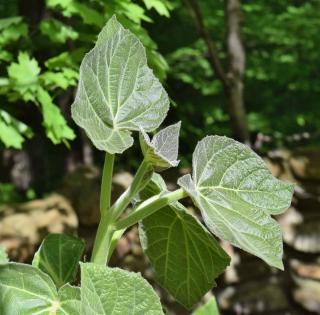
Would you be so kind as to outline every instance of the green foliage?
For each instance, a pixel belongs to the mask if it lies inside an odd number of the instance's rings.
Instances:
[[[97,148],[112,153],[121,153],[133,144],[133,139],[130,132],[142,128],[148,131],[152,131],[158,127],[165,117],[169,106],[169,102],[166,92],[148,67],[144,48],[136,36],[123,28],[116,18],[112,17],[100,33],[95,47],[85,56],[80,68],[79,86],[75,100],[72,106],[72,117],[79,126],[85,129],[88,136]]]
[[[90,263],[81,263],[81,281],[77,287],[70,286],[69,282],[75,281],[77,268],[85,244],[76,238],[63,235],[50,235],[44,241],[34,259],[33,266],[5,262],[0,265],[0,311],[4,314],[47,314],[56,315],[103,314],[164,315],[159,298],[145,279],[139,274],[105,266],[117,242],[127,228],[140,222],[140,235],[142,246],[152,265],[157,281],[185,307],[192,308],[215,283],[215,278],[219,276],[231,260],[210,232],[227,241],[263,259],[270,265],[282,269],[282,242],[280,227],[270,216],[283,212],[290,204],[293,186],[273,177],[261,158],[247,146],[226,137],[208,136],[199,142],[193,154],[193,172],[180,178],[178,183],[182,188],[169,192],[160,175],[153,175],[154,171],[177,165],[178,143],[180,122],[157,132],[151,141],[147,132],[155,130],[161,124],[167,113],[168,99],[163,87],[146,64],[145,50],[135,35],[125,29],[113,16],[99,35],[95,47],[85,56],[80,69],[80,82],[72,112],[74,119],[84,128],[95,145],[106,153],[101,189],[101,216]],[[130,186],[114,203],[110,205],[114,154],[126,150],[133,142],[132,131],[139,131],[144,158]],[[28,82],[28,91],[33,88],[37,91],[35,98],[43,109],[45,126],[52,141],[71,136],[64,127],[64,121],[47,119],[56,113],[49,93],[39,84],[32,85],[40,79],[37,63],[26,55],[22,56],[13,69],[27,69],[34,78]],[[206,227],[178,201],[189,196],[201,213]],[[214,300],[202,308],[194,314],[218,313]],[[18,82],[22,80],[16,71],[12,72]],[[58,3],[76,5],[73,0]],[[15,92],[20,94],[22,86],[17,85]],[[53,63],[60,65],[61,59],[57,58]],[[134,203],[131,210],[126,211],[130,203]]]
[[[164,207],[144,220],[139,224],[140,239],[144,252],[149,259],[154,270],[156,279],[160,285],[167,289],[170,294],[183,305],[188,308],[192,307],[209,290],[216,285],[214,279],[225,270],[229,263],[230,259],[217,242],[201,223],[192,215],[188,211],[181,203],[176,202]],[[154,175],[152,180],[140,194],[141,198],[144,200],[160,193],[164,193],[167,191],[165,183],[160,175]]]
[[[85,245],[83,241],[73,236],[62,234],[49,234],[43,241],[33,260],[32,265],[38,268],[49,275],[53,280],[56,286],[59,288],[64,285],[75,280],[75,278],[79,262],[83,253]]]
[[[146,132],[142,128],[140,135],[140,143],[143,154],[146,161],[152,164],[153,168],[159,171],[172,167],[176,167],[179,163],[177,159],[178,154],[179,134],[180,130],[181,122],[169,126],[155,134],[152,140],[152,142]]]
[[[124,314],[130,310],[130,314],[135,315],[163,315],[162,309],[159,298],[155,293],[149,283],[141,277],[141,275],[116,268],[110,268],[100,265],[89,263],[81,264],[81,272],[82,286],[81,290],[82,308],[82,313],[93,314],[120,315]]]
[[[282,257],[283,253],[282,237],[279,224],[269,216],[284,212],[290,205],[293,189],[293,185],[286,183],[274,178],[262,159],[246,146],[226,137],[208,136],[199,142],[193,154],[193,168],[192,179],[190,174],[182,176],[177,183],[185,189],[201,211],[203,218],[210,231],[222,239],[228,240],[232,244],[245,250],[263,259],[269,264],[278,268],[283,269]]]
[[[9,262],[8,257],[6,251],[4,247],[0,246],[0,264],[5,264]]]

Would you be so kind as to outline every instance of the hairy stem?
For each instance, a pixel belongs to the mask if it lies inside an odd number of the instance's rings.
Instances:
[[[110,211],[114,220],[116,220],[123,212],[127,207],[134,197],[145,187],[152,177],[153,171],[152,165],[147,162],[143,160],[131,184],[123,194],[119,198],[111,208]]]
[[[115,223],[116,230],[121,230],[129,227],[137,223],[167,205],[173,202],[187,197],[187,193],[181,188],[178,190],[164,194],[162,193],[158,195],[152,197],[148,199],[135,208],[128,216],[122,219]]]
[[[105,214],[108,210],[110,207],[111,200],[112,178],[113,172],[114,158],[115,156],[106,152],[103,171],[101,187],[100,200],[100,210],[101,214]]]
[[[101,264],[105,264],[108,260],[108,253],[114,229],[112,226],[110,209],[111,198],[112,180],[114,160],[114,155],[106,153],[103,171],[101,187],[100,200],[100,206],[101,220],[100,220],[93,249],[91,260],[93,262]]]

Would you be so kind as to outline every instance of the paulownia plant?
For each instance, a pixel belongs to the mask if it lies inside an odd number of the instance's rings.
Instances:
[[[154,315],[164,315],[159,298],[145,279],[139,274],[107,266],[117,242],[128,228],[138,223],[142,248],[152,267],[156,281],[184,306],[190,309],[201,300],[202,296],[216,285],[215,280],[229,264],[230,259],[214,236],[259,257],[271,266],[283,269],[282,257],[283,247],[280,226],[271,216],[284,212],[290,203],[294,186],[274,178],[260,157],[245,145],[228,138],[219,136],[207,136],[198,143],[193,154],[192,173],[183,176],[177,181],[180,188],[169,192],[159,172],[178,165],[178,143],[180,122],[162,129],[151,137],[147,134],[156,130],[167,115],[169,100],[166,92],[147,64],[145,49],[137,37],[127,30],[113,16],[99,34],[95,47],[84,58],[81,65],[78,90],[72,108],[72,117],[77,124],[84,129],[95,146],[106,154],[101,187],[101,217],[90,262],[80,262],[80,282],[77,272],[84,248],[83,241],[73,236],[52,234],[46,237],[35,256],[31,265],[9,262],[4,254],[0,252],[0,314],[11,315],[63,314]],[[132,132],[139,132],[140,143],[144,158],[130,186],[112,206],[110,203],[111,184],[115,154],[120,154],[133,145]],[[201,213],[204,224],[178,201],[189,196]],[[215,302],[211,301],[207,306],[197,310],[195,314],[212,314],[217,312]]]

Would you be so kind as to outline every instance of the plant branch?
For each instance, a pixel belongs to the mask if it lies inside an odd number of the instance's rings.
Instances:
[[[122,219],[115,223],[116,230],[121,230],[129,227],[137,223],[167,205],[173,202],[187,197],[187,193],[181,188],[175,191],[167,193],[162,193],[158,195],[152,197],[146,200],[134,209],[132,211],[128,216]]]
[[[153,173],[153,169],[152,165],[147,162],[144,159],[137,171],[132,183],[122,195],[118,199],[111,208],[110,211],[112,215],[113,220],[117,219],[127,207],[132,200],[147,184],[151,178]]]
[[[111,198],[112,180],[113,172],[114,158],[115,156],[106,152],[103,170],[100,198],[100,210],[101,214],[105,214],[108,210],[110,208]]]
[[[199,34],[206,44],[208,52],[209,57],[209,61],[218,78],[219,78],[223,85],[225,90],[228,85],[228,79],[222,64],[218,55],[218,52],[213,41],[212,40],[204,24],[202,14],[198,4],[197,0],[184,0],[190,8],[192,16],[193,16],[196,26],[198,30]]]

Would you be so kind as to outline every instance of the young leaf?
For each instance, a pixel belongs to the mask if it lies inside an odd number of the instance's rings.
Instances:
[[[121,315],[125,314],[136,315],[164,315],[162,309],[160,302],[158,297],[146,280],[141,277],[141,275],[116,268],[111,268],[96,264],[90,263],[81,263],[81,290],[82,312],[88,314]]]
[[[9,261],[6,251],[4,247],[0,246],[0,264],[4,264],[8,262]]]
[[[124,28],[113,16],[100,33],[95,47],[86,55],[81,63],[79,85],[75,100],[72,106],[72,116],[76,123],[85,130],[89,137],[97,148],[112,153],[121,153],[133,144],[133,139],[130,132],[142,128],[146,131],[152,131],[158,127],[165,117],[169,107],[169,102],[167,94],[148,66],[144,47],[135,35]]]
[[[142,246],[145,253],[148,257],[154,270],[156,280],[184,306],[189,308],[199,301],[206,292],[216,285],[214,279],[228,266],[230,259],[214,238],[196,218],[187,212],[186,208],[177,201],[165,207],[143,220],[140,224],[140,237]],[[160,175],[156,174],[151,182],[140,195],[143,200],[160,193],[165,185]]]
[[[179,138],[179,134],[181,122],[175,124],[167,127],[156,134],[151,141],[149,137],[145,131],[141,128],[140,141],[141,146],[145,159],[152,164],[155,170],[159,171],[164,170],[171,167],[175,167],[180,163],[177,159],[178,153]]]
[[[293,191],[293,185],[281,181],[273,177],[261,158],[248,147],[229,138],[217,136],[208,136],[199,142],[193,154],[193,175],[188,174],[180,178],[178,183],[190,196],[201,212],[207,226],[213,233],[222,239],[227,240],[234,245],[247,251],[261,258],[269,264],[283,270],[282,256],[283,250],[281,230],[279,224],[269,215],[282,213],[289,207]]]
[[[84,250],[84,242],[81,240],[73,236],[64,234],[49,234],[43,241],[39,249],[35,255],[32,264],[33,266],[37,267],[46,273],[51,276],[57,287],[60,287],[65,284],[74,280],[77,272],[78,264]]]
[[[0,265],[0,314],[13,315],[21,314],[26,315],[48,314],[53,315],[80,315],[73,308],[73,312],[68,312],[64,305],[68,305],[66,296],[64,293],[61,302],[53,282],[49,276],[33,266],[15,263],[9,263],[7,264]]]
[[[216,301],[217,300],[213,297],[204,305],[200,307],[194,312],[193,311],[192,315],[220,315]]]

